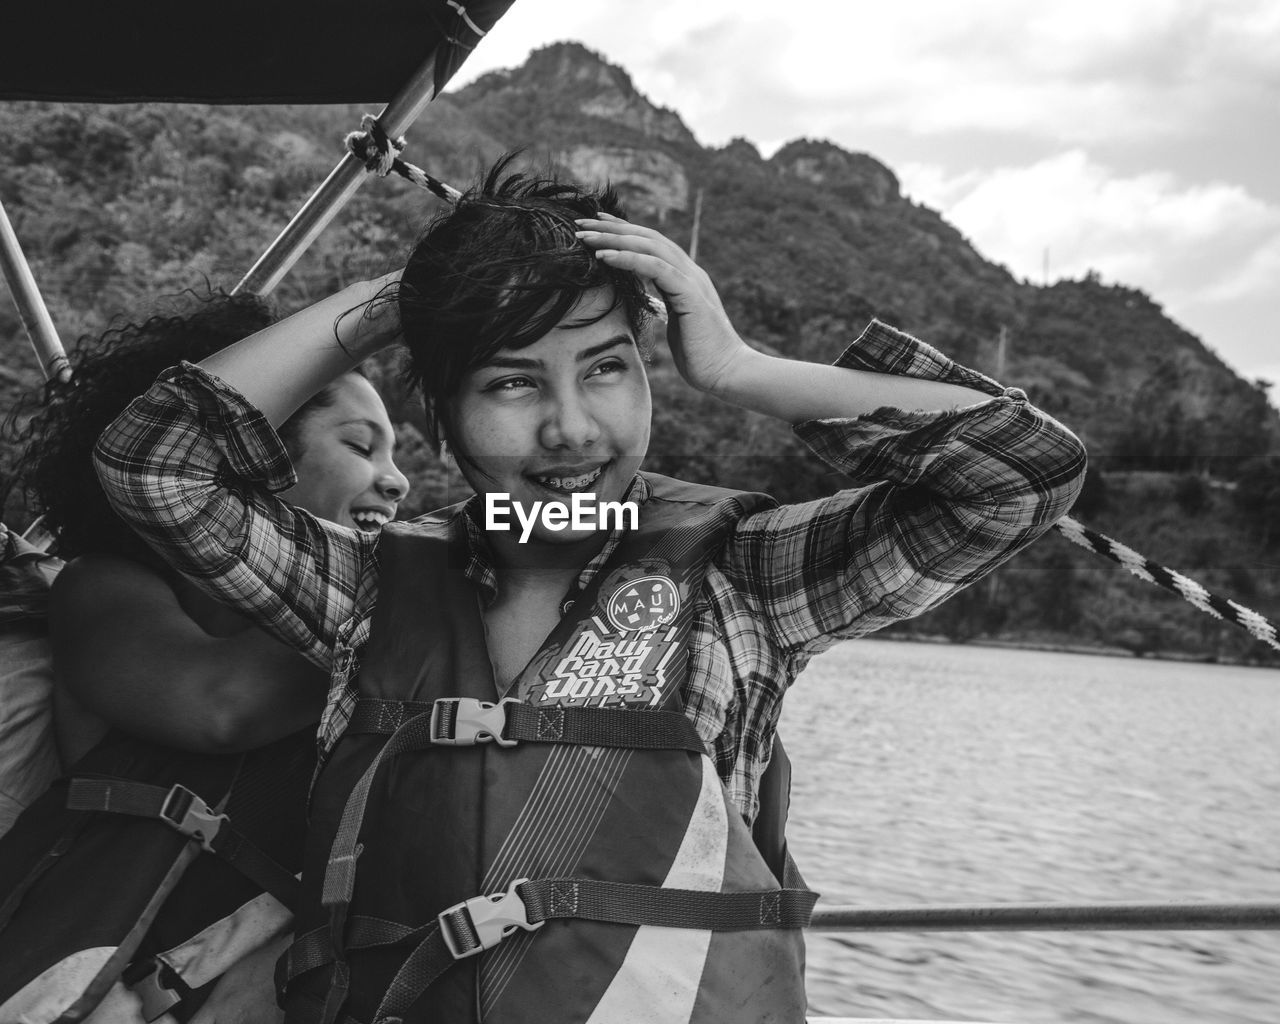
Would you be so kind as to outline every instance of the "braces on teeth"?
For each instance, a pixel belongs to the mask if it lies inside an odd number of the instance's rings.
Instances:
[[[587,486],[599,478],[602,472],[602,468],[583,476],[571,478],[545,477],[538,477],[539,481],[552,489],[565,490],[576,490]]]

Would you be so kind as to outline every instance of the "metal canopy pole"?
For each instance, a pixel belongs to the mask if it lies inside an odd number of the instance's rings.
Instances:
[[[369,173],[359,159],[348,152],[233,290],[233,294],[250,292],[264,295],[272,291],[289,270],[364,182]],[[394,138],[404,133],[413,123],[435,96],[435,56],[433,52],[377,117],[389,137]]]
[[[1140,930],[1280,930],[1280,902],[1190,903],[1153,903],[1117,902],[1096,904],[1019,903],[984,905],[935,905],[887,907],[839,906],[814,910],[810,928],[816,931],[993,931]]]
[[[63,346],[4,207],[0,202],[0,267],[14,300],[18,312],[46,378],[70,379],[70,367]]]

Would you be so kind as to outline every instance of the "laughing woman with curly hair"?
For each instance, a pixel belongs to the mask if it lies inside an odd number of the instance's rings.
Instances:
[[[72,357],[72,383],[50,382],[16,439],[24,446],[18,469],[32,503],[56,538],[54,552],[67,563],[53,583],[48,605],[57,744],[65,775],[23,812],[0,846],[0,1018],[35,1021],[93,1009],[111,1021],[139,1019],[158,1007],[191,1016],[228,968],[285,934],[305,828],[305,796],[315,764],[314,730],[324,704],[325,675],[287,646],[171,569],[110,509],[94,473],[90,453],[100,432],[159,371],[187,360],[201,359],[274,322],[258,298],[216,295],[183,312],[119,326],[81,344]],[[409,485],[392,460],[393,430],[380,396],[354,366],[309,397],[280,429],[291,483],[280,494],[295,507],[353,534],[377,530],[393,516]],[[223,1015],[235,999],[245,1021],[271,1021],[278,1015],[269,983],[252,985],[243,968],[213,1001]],[[235,853],[212,844],[214,828],[240,845]]]

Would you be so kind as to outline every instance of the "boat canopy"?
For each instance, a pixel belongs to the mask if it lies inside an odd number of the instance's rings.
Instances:
[[[225,104],[349,103],[387,102],[427,60],[433,60],[436,94],[455,73],[478,40],[502,15],[514,0],[230,0],[200,4],[170,0],[18,0],[6,9],[0,40],[0,99],[111,102],[162,101]]]

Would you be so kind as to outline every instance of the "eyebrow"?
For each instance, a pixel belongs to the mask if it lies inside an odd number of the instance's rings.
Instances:
[[[381,435],[385,434],[383,426],[377,422],[366,418],[355,418],[339,422],[338,427],[352,426],[351,425],[367,427],[376,435]]]
[[[517,356],[496,356],[480,365],[477,369],[538,369],[541,365],[541,361],[532,358]],[[586,361],[620,345],[635,345],[634,339],[629,333],[620,333],[584,350],[575,357],[578,362]]]

